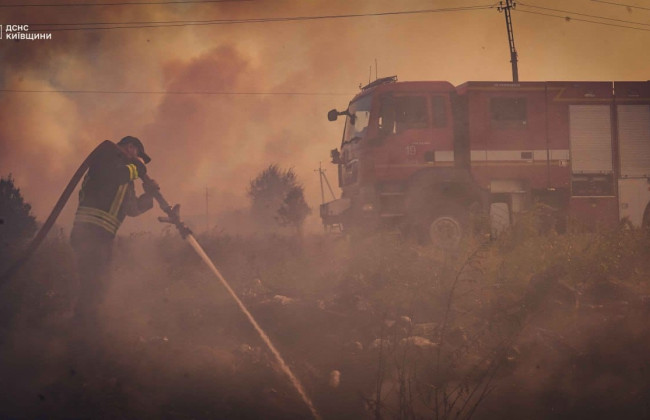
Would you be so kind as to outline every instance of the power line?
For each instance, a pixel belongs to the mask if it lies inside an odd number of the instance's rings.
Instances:
[[[317,92],[255,92],[211,91],[124,91],[102,90],[29,90],[7,89],[0,89],[0,93],[53,93],[76,94],[126,94],[141,95],[145,94],[160,95],[208,95],[215,96],[220,95],[243,96],[344,96],[349,97],[354,95],[354,93]]]
[[[553,11],[562,13],[566,13],[581,16],[600,19],[606,20],[623,23],[646,26],[650,26],[650,24],[646,23],[625,20],[606,17],[602,16],[586,14],[564,10],[544,7],[525,4],[520,2],[518,5],[537,9]]]
[[[639,6],[626,4],[619,3],[601,0],[590,0],[592,1],[607,4],[624,7],[639,9],[644,10],[650,10],[650,8],[646,7]]]
[[[0,8],[11,8],[34,7],[84,7],[107,6],[141,6],[158,5],[181,4],[219,3],[232,2],[243,2],[254,1],[252,0],[176,0],[170,0],[168,1],[136,2],[103,3],[71,3],[49,4],[8,4],[0,5]]]
[[[201,20],[177,21],[124,22],[94,23],[83,23],[61,24],[58,23],[30,24],[30,26],[37,26],[58,25],[63,26],[86,25],[119,25],[117,26],[83,27],[65,28],[29,29],[33,32],[76,31],[93,30],[101,30],[124,29],[171,27],[218,25],[230,24],[261,23],[299,21],[331,19],[389,16],[452,12],[491,9],[494,5],[484,5],[482,6],[473,6],[405,11],[351,14],[333,15],[305,16],[270,18],[261,18],[222,20]]]
[[[191,20],[185,21],[151,21],[129,22],[99,22],[77,23],[56,23],[30,24],[36,26],[56,25],[61,26],[90,25],[130,25],[128,26],[121,26],[101,28],[67,28],[59,30],[72,30],[115,29],[168,26],[218,25],[224,24],[259,23],[292,21],[346,18],[367,17],[416,14],[449,12],[475,10],[481,10],[495,7],[492,5],[483,5],[481,6],[471,6],[448,8],[428,9],[409,11],[384,12],[357,14],[331,15],[266,18],[234,19]],[[131,25],[147,25],[145,26],[129,26]],[[45,31],[44,28],[39,31]]]
[[[546,13],[515,9],[516,12],[526,13],[544,16],[558,18],[562,19],[566,21],[575,21],[596,24],[607,26],[623,28],[643,31],[650,32],[650,29],[641,28],[630,26],[616,24],[603,22],[594,21],[585,19],[575,18],[569,16],[565,16],[557,15]]]

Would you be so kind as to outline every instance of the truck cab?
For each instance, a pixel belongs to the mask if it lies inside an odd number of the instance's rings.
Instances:
[[[321,216],[325,225],[339,224],[346,228],[352,225],[366,229],[401,226],[409,212],[409,201],[413,201],[415,178],[425,178],[430,182],[450,182],[457,174],[454,155],[455,144],[462,144],[455,141],[454,116],[455,87],[447,82],[398,82],[394,76],[377,80],[363,88],[352,100],[344,111],[331,110],[327,117],[332,121],[343,115],[346,119],[341,147],[332,151],[332,162],[338,165],[338,178],[342,193],[341,199],[321,205]]]

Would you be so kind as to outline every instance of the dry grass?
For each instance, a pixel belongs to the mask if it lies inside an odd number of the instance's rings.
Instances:
[[[234,236],[215,234],[198,238],[297,374],[325,418],[570,418],[641,417],[648,414],[649,386],[645,351],[650,341],[645,321],[648,311],[649,238],[646,232],[623,228],[618,231],[554,233],[544,228],[539,215],[532,213],[494,243],[469,242],[456,256],[410,244],[391,236],[377,236],[353,242],[336,237]],[[75,290],[75,276],[71,252],[64,237],[50,239],[0,296],[2,310],[0,355],[4,361],[0,385],[11,390],[1,396],[2,417],[77,417],[100,412],[107,418],[300,418],[309,415],[240,312],[194,253],[174,232],[164,236],[136,235],[117,241],[112,285],[104,307],[105,330],[101,338],[103,353],[82,369],[68,351],[68,317]],[[328,384],[331,370],[340,371],[340,385],[334,389]]]

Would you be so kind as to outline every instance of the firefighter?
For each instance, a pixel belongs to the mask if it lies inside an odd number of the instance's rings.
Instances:
[[[107,286],[107,276],[114,238],[125,216],[137,216],[153,207],[152,193],[159,188],[155,180],[144,184],[144,195],[136,196],[134,185],[134,180],[146,174],[146,164],[152,159],[147,155],[141,141],[137,137],[126,136],[115,145],[106,141],[107,147],[102,148],[90,163],[79,194],[79,205],[77,210],[71,235],[71,244],[75,254],[79,279],[79,291],[74,309],[74,321],[86,334],[98,328],[98,307],[102,303]]]

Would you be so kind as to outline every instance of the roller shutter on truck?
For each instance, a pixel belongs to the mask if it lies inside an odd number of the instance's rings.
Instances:
[[[611,109],[609,105],[570,105],[569,109],[570,125],[570,139],[572,170],[573,174],[604,174],[612,172],[611,122]]]
[[[621,168],[621,177],[625,178],[632,177],[644,177],[650,175],[650,105],[617,105],[618,124],[618,128]]]
[[[628,104],[617,106],[618,137],[620,156],[620,177],[618,181],[619,201],[619,218],[627,218],[633,225],[638,226],[649,222],[643,218],[650,199],[649,185],[646,178],[650,175],[650,105]]]

